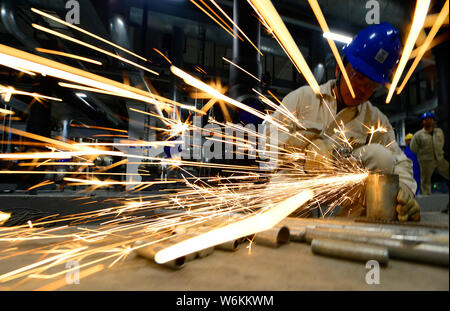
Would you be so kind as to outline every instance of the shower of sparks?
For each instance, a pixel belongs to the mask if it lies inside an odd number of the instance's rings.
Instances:
[[[229,34],[234,38],[236,38],[236,36],[231,27],[226,23],[213,11],[206,5],[206,7],[210,10],[220,19],[221,19],[221,22],[219,21],[215,18],[208,12],[196,2],[194,0],[190,0],[191,4],[192,3],[204,13],[209,17],[222,28]]]
[[[111,42],[101,37],[87,31],[77,26],[60,19],[52,15],[46,13],[40,10],[33,8],[32,7],[31,11],[42,16],[52,20],[61,24],[65,26],[76,30],[84,34],[94,38],[105,43],[114,47],[144,61],[146,61],[147,60],[143,57],[118,45]]]
[[[218,18],[229,30],[233,32],[235,36],[239,38],[242,41],[244,41],[238,34],[234,33],[234,32],[233,28],[224,21],[209,5],[202,0],[199,0],[202,4]]]
[[[447,0],[444,5],[441,11],[435,21],[425,41],[421,46],[417,56],[416,56],[414,61],[406,75],[397,91],[397,95],[401,93],[409,79],[418,65],[423,56],[432,42],[435,36],[441,27],[445,20],[448,20],[449,10],[449,0]]]
[[[153,70],[149,69],[134,62],[128,59],[110,52],[87,43],[77,39],[71,37],[61,33],[42,26],[36,24],[32,24],[32,27],[36,29],[47,33],[75,43],[79,44],[96,51],[117,59],[123,62],[125,62],[138,68],[146,71],[156,75],[159,75],[159,73]]]
[[[252,247],[254,241],[254,237],[251,239],[246,239],[249,241],[249,245],[246,247],[248,250],[248,254],[251,255]]]
[[[153,50],[163,57],[170,65],[172,65],[172,61],[163,53],[157,49],[155,48],[153,48]]]
[[[56,241],[43,248],[27,252],[28,255],[41,253],[51,256],[29,265],[1,275],[0,282],[7,282],[28,276],[32,278],[51,278],[55,276],[44,272],[59,266],[70,260],[79,260],[85,267],[126,256],[131,251],[128,247],[136,241],[144,239],[156,244],[161,239],[171,240],[173,228],[182,227],[195,229],[200,225],[212,228],[203,234],[209,236],[218,230],[226,235],[217,240],[210,240],[206,243],[215,245],[217,241],[225,241],[232,240],[234,236],[246,236],[251,233],[266,229],[312,198],[312,192],[327,192],[326,196],[335,196],[337,200],[348,190],[345,186],[354,185],[365,179],[366,173],[355,174],[351,173],[328,177],[308,178],[277,181],[271,186],[271,191],[267,191],[266,186],[249,183],[230,183],[217,187],[187,183],[191,189],[179,190],[175,197],[160,195],[142,197],[138,200],[130,198],[123,199],[124,204],[111,208],[62,217],[56,217],[33,221],[31,229],[29,224],[0,230],[0,242],[18,246],[20,242],[32,240],[52,240]],[[158,213],[156,217],[138,217],[132,213],[167,211]],[[18,256],[22,253],[16,250],[3,255],[0,259]],[[85,226],[90,222],[96,223],[100,221],[101,225],[92,229]],[[58,226],[58,223],[70,222],[73,233],[68,231],[67,225]],[[245,226],[249,232],[241,230],[241,225],[246,223],[252,226]],[[158,257],[161,262],[168,258],[162,253]],[[49,224],[57,226],[49,229],[44,226]],[[231,236],[227,231],[237,228]],[[206,237],[199,234],[198,239],[202,240]],[[171,257],[180,255],[176,251]],[[174,249],[181,247],[174,243]],[[189,252],[194,249],[190,248],[185,251]],[[58,275],[65,273],[63,269]],[[252,223],[258,223],[254,228]],[[203,244],[199,244],[196,249]]]
[[[0,94],[4,94],[5,96],[5,102],[9,102],[12,95],[17,95],[30,96],[30,97],[43,99],[57,101],[61,103],[62,99],[42,95],[37,93],[33,93],[17,90],[15,89],[11,86],[4,86],[0,85]]]
[[[353,98],[355,98],[355,94],[346,70],[341,58],[338,50],[335,43],[332,39],[327,38],[327,40],[334,56],[343,75],[344,79]],[[329,33],[330,31],[319,5],[317,0],[308,0],[309,3],[324,33]]]
[[[362,125],[368,129],[368,134],[370,134],[370,138],[368,142],[368,144],[370,144],[372,140],[374,134],[378,132],[383,133],[387,133],[387,129],[385,127],[381,126],[380,122],[379,122],[377,127],[376,127],[372,125],[371,127],[367,127],[365,124],[361,123]]]
[[[31,76],[35,76],[37,75],[33,72],[26,70],[23,69],[18,67],[10,67],[13,69],[19,71],[23,73],[25,73]]]
[[[434,25],[439,14],[437,13],[433,14],[431,14],[426,17],[424,24],[424,28],[429,28],[433,26]],[[445,19],[447,20],[444,20],[443,25],[448,25],[449,23],[449,19]]]
[[[115,266],[126,260],[134,250],[153,245],[165,245],[155,256],[155,262],[162,263],[225,242],[251,236],[258,232],[269,229],[294,212],[301,215],[317,207],[324,218],[337,207],[360,199],[362,192],[358,190],[368,175],[368,171],[361,167],[356,156],[350,155],[350,159],[333,155],[333,160],[316,156],[315,161],[332,169],[305,172],[303,163],[310,156],[302,150],[293,146],[283,147],[271,145],[275,151],[262,150],[251,138],[263,139],[266,135],[230,123],[227,117],[224,124],[209,117],[209,122],[218,126],[219,130],[207,129],[214,136],[204,137],[208,141],[224,141],[232,146],[235,156],[247,152],[264,152],[278,156],[278,169],[284,173],[270,172],[257,166],[262,160],[250,165],[226,164],[131,154],[115,149],[119,147],[173,147],[182,144],[182,136],[191,136],[193,132],[203,130],[192,122],[191,113],[204,116],[215,103],[219,103],[225,114],[228,105],[241,109],[259,118],[290,137],[302,142],[310,142],[302,133],[303,126],[300,120],[269,91],[269,95],[253,90],[264,103],[281,115],[282,120],[248,106],[225,95],[227,88],[218,81],[207,84],[175,66],[170,67],[173,74],[195,89],[195,100],[205,100],[203,107],[198,108],[177,102],[159,95],[153,90],[148,92],[95,74],[0,44],[0,64],[11,69],[57,78],[60,87],[126,98],[154,105],[160,111],[178,112],[179,108],[189,110],[190,116],[183,120],[179,113],[175,118],[134,108],[128,109],[163,122],[161,128],[142,125],[166,135],[158,142],[133,139],[126,130],[90,125],[71,124],[70,126],[103,130],[115,133],[94,136],[111,138],[110,142],[77,142],[61,138],[49,138],[2,125],[0,131],[18,136],[11,143],[23,146],[39,147],[39,151],[0,153],[0,163],[17,164],[1,170],[0,174],[43,174],[46,180],[29,186],[29,191],[56,183],[48,175],[55,176],[65,186],[76,186],[82,189],[73,200],[82,206],[98,204],[97,200],[85,194],[97,189],[118,186],[127,187],[129,193],[139,193],[139,197],[127,196],[107,199],[115,206],[96,210],[66,215],[47,215],[18,226],[0,228],[0,260],[28,257],[33,262],[10,271],[0,271],[0,282],[13,288],[31,280],[52,281],[37,290],[54,290],[65,286],[64,275],[74,269],[66,266],[67,262],[78,261],[82,278]],[[316,94],[320,94],[320,89],[305,60],[271,2],[267,0],[249,0],[261,21],[280,44]],[[110,45],[144,61],[148,60],[89,32],[36,9],[33,12]],[[138,177],[156,175],[150,172],[150,166],[178,171],[177,177],[144,181]],[[338,146],[352,149],[351,142],[347,139],[344,124],[336,122],[335,136],[329,138]],[[54,101],[58,99],[16,90],[10,86],[0,86],[4,99],[10,100],[12,95],[23,95]],[[38,25],[32,25],[37,29],[102,52],[97,47]],[[125,164],[146,164],[136,173],[116,173],[112,169]],[[205,1],[199,0],[231,34],[243,40]],[[215,169],[222,171],[212,176],[196,176],[186,168]],[[256,47],[214,0],[210,0],[214,7],[256,48]],[[174,193],[158,192],[151,194],[141,191],[156,186],[162,187],[170,185]],[[379,125],[367,127],[371,143],[374,133],[387,131]],[[245,135],[232,139],[222,132],[225,127]],[[113,53],[115,58],[149,72],[147,68]],[[0,225],[7,223],[12,214],[0,212]],[[98,156],[114,157],[114,161],[97,164]],[[44,241],[43,245],[33,248],[26,247],[28,241]],[[251,255],[253,240],[249,239],[248,251]],[[11,114],[9,110],[0,109],[0,114]],[[154,50],[171,63],[162,52]],[[290,125],[294,125],[299,129],[293,132]],[[206,75],[199,66],[194,69]]]
[[[264,212],[230,224],[207,232],[199,235],[195,237],[176,244],[160,251],[155,256],[156,263],[165,263],[176,258],[232,240],[240,238],[269,229],[300,207],[314,196],[312,191],[304,191],[287,199],[276,206],[271,208]]]
[[[212,87],[204,83],[198,79],[192,76],[180,69],[174,66],[171,66],[171,70],[173,74],[183,79],[186,83],[199,89],[209,94],[213,97],[224,101],[238,108],[248,112],[253,115],[258,117],[262,120],[265,120],[270,123],[285,131],[286,132],[290,131],[285,127],[279,123],[272,119],[271,119],[269,115],[265,115],[257,110],[239,102],[221,93]]]
[[[385,102],[389,103],[391,100],[398,83],[402,75],[404,69],[409,59],[411,53],[414,47],[416,41],[423,26],[428,10],[431,0],[417,0],[416,5],[415,11],[412,24],[405,44],[402,53],[398,66],[394,74],[392,82],[390,85],[388,94]]]
[[[435,37],[428,47],[426,52],[429,51],[436,46],[448,40],[449,40],[449,33],[447,30],[447,32]],[[410,58],[409,58],[410,60],[416,57],[421,49],[421,46],[411,52]]]
[[[270,0],[248,0],[252,5],[261,19],[269,26],[277,40],[299,72],[302,73],[308,83],[311,87],[315,94],[320,94],[320,88],[316,80],[307,63],[294,40],[285,25],[275,8]]]
[[[256,45],[252,42],[250,38],[247,37],[247,36],[240,28],[226,13],[214,0],[210,0],[210,1],[226,18],[245,38],[258,52],[262,57],[263,55],[263,54]]]
[[[11,214],[12,213],[5,213],[0,211],[0,225],[2,225],[10,218]]]
[[[5,109],[0,108],[0,114],[7,115],[13,115],[14,113],[13,111]]]
[[[152,104],[163,108],[169,104],[181,107],[181,108],[197,112],[202,114],[204,113],[190,106],[181,104],[168,99],[163,100],[160,96],[155,95],[134,87],[129,86],[88,72],[28,53],[0,44],[0,64],[9,67],[17,67],[24,68],[46,75],[80,84],[116,94],[120,96]]]
[[[92,63],[98,65],[102,65],[102,63],[98,61],[88,58],[72,54],[59,51],[52,50],[40,48],[36,48],[36,51],[43,53],[62,56],[79,60],[86,62]]]
[[[261,82],[261,80],[241,67],[224,57],[221,58],[230,64],[236,67],[250,76],[259,82]]]

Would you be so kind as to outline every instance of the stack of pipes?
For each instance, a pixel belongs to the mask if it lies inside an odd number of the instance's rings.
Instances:
[[[349,220],[328,220],[293,218],[286,218],[277,226],[287,226],[290,231],[290,241],[305,242],[311,245],[313,253],[318,254],[365,262],[369,260],[378,260],[380,264],[387,265],[389,258],[447,266],[449,265],[449,234],[448,229],[439,229],[407,225],[373,225],[359,223]]]

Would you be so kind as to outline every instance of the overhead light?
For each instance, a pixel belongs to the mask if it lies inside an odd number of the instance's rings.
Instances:
[[[348,36],[343,35],[331,32],[324,32],[323,35],[324,38],[330,39],[334,41],[343,42],[341,43],[349,44],[352,40],[352,38]]]
[[[80,98],[85,98],[88,96],[84,93],[76,93],[76,97],[77,96]]]

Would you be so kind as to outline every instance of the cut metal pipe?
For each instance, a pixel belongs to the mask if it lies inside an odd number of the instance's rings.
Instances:
[[[256,234],[255,239],[256,244],[259,244],[277,248],[281,245],[289,242],[290,233],[288,227],[284,226],[277,226],[265,231]]]
[[[313,239],[311,243],[311,248],[313,253],[328,256],[351,260],[355,261],[366,262],[370,260],[376,260],[381,265],[387,265],[389,260],[388,250],[384,247],[370,245],[348,241],[325,239]]]
[[[222,244],[216,246],[217,249],[227,251],[233,251],[233,252],[238,250],[241,243],[241,239],[237,239],[239,240],[232,240]]]
[[[138,248],[135,251],[138,255],[144,258],[154,261],[155,254],[162,249],[163,249],[168,246],[160,244],[156,244],[154,245],[149,245],[144,247]],[[184,267],[186,261],[186,257],[185,256],[181,256],[181,257],[175,259],[161,265],[173,269],[177,270]],[[136,241],[135,246],[141,245],[146,242],[142,241]]]
[[[447,266],[449,265],[449,247],[442,245],[435,245],[426,243],[403,240],[397,240],[385,238],[373,237],[362,235],[343,233],[336,230],[327,230],[307,228],[306,235],[306,240],[309,244],[315,239],[330,239],[347,241],[363,243],[385,247],[388,249],[390,258],[394,258],[411,261]]]
[[[288,226],[290,234],[290,241],[297,242],[305,242],[306,234],[306,227],[302,227]]]
[[[395,174],[369,174],[366,180],[365,189],[365,198],[367,218],[371,219],[390,220],[396,220],[396,200],[399,187],[399,176]]]
[[[208,248],[207,248],[197,252],[197,258],[202,258],[206,257],[210,255],[214,252],[214,247],[210,247]]]
[[[186,257],[186,262],[188,262],[192,261],[197,258],[197,254],[195,251],[194,253],[188,254],[184,257]]]

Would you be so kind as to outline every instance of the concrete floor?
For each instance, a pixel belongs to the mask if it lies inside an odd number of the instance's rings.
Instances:
[[[449,290],[449,268],[401,261],[391,259],[387,267],[381,267],[380,285],[368,285],[365,281],[366,273],[370,270],[362,263],[314,255],[308,244],[292,242],[277,249],[253,244],[250,255],[245,243],[237,252],[228,252],[217,250],[210,256],[189,262],[180,270],[172,270],[131,254],[125,261],[111,268],[81,279],[79,284],[62,286],[60,290],[75,291],[79,290],[96,291],[100,290],[173,291],[207,291],[214,290],[225,291],[262,290],[281,291],[304,290],[428,290]],[[33,262],[31,256],[12,259],[3,259],[0,265],[0,273],[4,273]],[[16,283],[12,290],[33,290],[54,281],[33,279],[23,284]],[[426,220],[448,225],[448,214],[428,212],[423,215]],[[28,242],[30,248],[45,245],[46,242]],[[10,289],[11,283],[0,284],[0,290]]]

